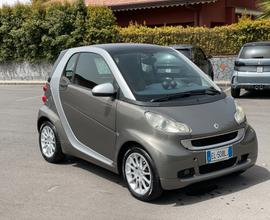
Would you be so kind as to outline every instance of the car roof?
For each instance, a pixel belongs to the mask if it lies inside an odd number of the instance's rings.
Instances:
[[[92,45],[89,47],[97,47],[105,50],[110,53],[111,52],[127,51],[132,50],[136,50],[141,49],[139,50],[162,49],[170,49],[167,47],[151,44],[133,43],[111,43],[109,44],[102,44]]]
[[[244,44],[244,48],[246,46],[270,46],[270,41],[259,41],[257,42],[251,42]]]
[[[178,44],[180,45],[175,45],[169,46],[177,50],[186,49],[191,49],[195,47],[194,45],[188,44]]]

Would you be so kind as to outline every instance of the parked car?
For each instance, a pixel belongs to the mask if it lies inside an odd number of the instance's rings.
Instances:
[[[214,74],[213,67],[210,60],[213,57],[209,56],[207,57],[204,52],[200,47],[195,46],[186,44],[181,44],[183,45],[177,45],[171,46],[175,49],[183,54],[191,60],[204,72],[213,80],[214,80]]]
[[[232,96],[236,98],[240,96],[241,89],[252,90],[261,90],[270,89],[270,42],[252,42],[244,45],[240,51],[235,63],[234,71],[231,82],[231,92]]]
[[[61,53],[53,68],[52,74],[44,88],[45,93],[42,98],[44,105],[40,108],[37,123],[39,134],[39,142],[42,155],[48,162],[55,163],[62,161],[65,155],[72,155],[92,162],[116,173],[122,174],[129,190],[133,196],[141,200],[150,201],[160,196],[163,190],[177,189],[198,182],[237,172],[242,172],[254,165],[257,157],[257,140],[255,132],[247,122],[245,114],[242,108],[234,102],[233,98],[228,96],[195,65],[183,55],[168,47],[139,44],[105,44],[68,49]]]

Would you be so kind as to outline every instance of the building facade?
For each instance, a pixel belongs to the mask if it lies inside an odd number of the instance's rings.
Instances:
[[[261,12],[256,5],[256,0],[166,0],[168,1],[160,0],[152,1],[154,0],[86,0],[86,4],[91,5],[105,5],[111,8],[116,16],[118,25],[123,27],[128,26],[131,22],[133,23],[144,24],[148,26],[165,26],[163,25],[172,26],[178,25],[189,26],[203,26],[212,27],[235,23],[242,14],[247,14],[254,18],[262,13]]]

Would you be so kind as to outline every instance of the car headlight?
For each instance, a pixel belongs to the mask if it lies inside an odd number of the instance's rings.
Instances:
[[[243,108],[236,103],[235,102],[236,107],[236,111],[234,116],[236,121],[237,121],[238,125],[239,124],[243,123],[246,119],[246,116],[244,111]]]
[[[191,133],[191,129],[186,125],[182,123],[177,122],[155,113],[149,112],[145,112],[145,116],[150,125],[156,129],[163,132],[172,133],[188,134]]]

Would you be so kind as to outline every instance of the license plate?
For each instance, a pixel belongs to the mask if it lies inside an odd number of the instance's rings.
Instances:
[[[206,163],[214,163],[220,161],[227,160],[233,157],[233,151],[232,146],[228,146],[230,147],[225,147],[216,149],[208,150],[206,152]]]
[[[257,71],[258,73],[262,73],[263,71],[263,67],[257,67]]]

